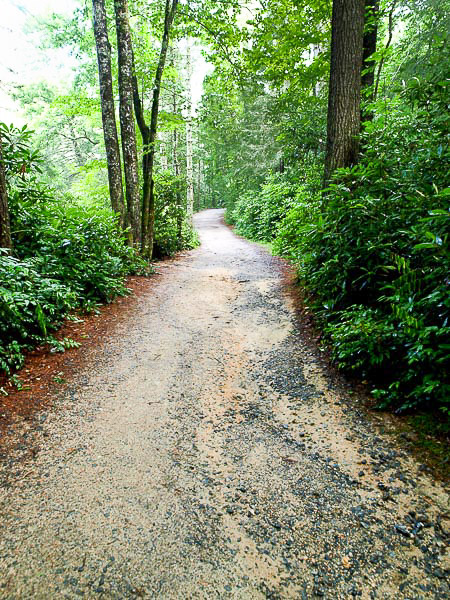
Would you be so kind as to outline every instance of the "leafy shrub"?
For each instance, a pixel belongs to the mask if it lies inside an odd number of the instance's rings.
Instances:
[[[286,236],[290,235],[296,238],[295,227],[287,234],[288,221],[294,222],[299,225],[304,223],[305,211],[314,211],[318,201],[318,193],[320,189],[322,176],[322,166],[318,156],[306,153],[295,169],[269,175],[258,191],[251,191],[241,195],[233,207],[227,209],[226,218],[227,223],[236,225],[236,232],[248,238],[264,242],[274,242],[278,252],[283,254],[288,251],[288,246],[294,248],[286,240],[278,242],[280,226],[284,228]],[[287,221],[285,215],[290,215]]]
[[[336,320],[325,328],[325,332],[329,334],[333,345],[333,353],[338,365],[358,371],[364,376],[372,375],[377,368],[382,369],[385,364],[394,358],[399,344],[398,333],[392,323],[386,322],[384,315],[375,309],[359,305],[354,305],[339,313]],[[367,354],[370,356],[370,372],[368,372]]]
[[[57,341],[49,334],[58,327],[71,310],[87,309],[99,302],[108,302],[118,295],[127,294],[124,279],[127,274],[148,272],[148,265],[126,244],[123,233],[119,231],[116,218],[108,209],[82,208],[70,199],[55,199],[53,190],[40,184],[36,177],[39,172],[39,156],[29,149],[30,133],[26,128],[18,129],[1,125],[4,142],[4,151],[11,215],[11,226],[14,250],[14,257],[0,253],[0,370],[10,374],[22,365],[24,351],[43,342],[49,342],[55,350],[61,351],[75,343],[70,340]]]
[[[273,248],[274,252],[279,254],[298,264],[300,264],[305,258],[304,253],[305,247],[298,242],[301,239],[307,238],[314,229],[320,219],[320,194],[317,192],[313,192],[304,184],[300,184],[295,195],[292,207],[283,218],[278,227],[278,234],[274,241]]]
[[[376,382],[375,394],[383,405],[393,404],[403,410],[418,405],[439,406],[447,412],[450,395],[449,374],[450,305],[449,286],[450,261],[448,247],[450,224],[447,170],[449,151],[446,138],[448,93],[441,80],[423,81],[414,78],[405,89],[401,101],[397,100],[369,126],[365,157],[357,167],[340,171],[319,205],[312,197],[294,206],[281,224],[275,248],[298,263],[299,277],[310,293],[316,310],[324,322],[325,330],[333,344],[334,357],[341,367],[362,374]]]
[[[195,247],[198,243],[197,236],[186,216],[186,183],[184,178],[175,176],[167,171],[157,175],[155,183],[156,200],[155,213],[155,242],[154,257],[159,258],[166,256],[171,256],[182,249]]]
[[[20,258],[28,258],[33,257],[35,266],[41,273],[62,282],[76,293],[80,305],[95,302],[109,302],[116,296],[125,294],[124,275],[145,270],[145,264],[139,259],[134,250],[126,246],[124,237],[118,230],[116,219],[108,209],[83,209],[77,205],[60,202],[51,198],[48,191],[43,190],[38,201],[23,200],[22,195],[14,196],[11,203],[12,226],[14,246]]]
[[[269,176],[259,192],[250,192],[241,196],[235,204],[231,217],[231,222],[235,224],[237,233],[254,240],[269,242],[276,236],[277,227],[291,205],[294,192],[292,186],[285,176],[278,174]]]
[[[0,122],[0,130],[2,139],[3,151],[3,157],[7,182],[10,183],[14,181],[17,184],[23,183],[22,187],[26,187],[26,182],[29,174],[37,173],[41,173],[41,159],[38,151],[31,149],[31,140],[33,132],[25,125],[21,128],[17,128],[12,125],[8,127],[5,123]]]
[[[0,369],[8,374],[22,366],[24,358],[22,352],[47,339],[50,331],[58,327],[67,313],[78,305],[76,293],[60,282],[54,279],[42,276],[33,259],[21,261],[11,256],[4,255],[0,257],[0,325],[2,332],[2,336],[0,344]]]

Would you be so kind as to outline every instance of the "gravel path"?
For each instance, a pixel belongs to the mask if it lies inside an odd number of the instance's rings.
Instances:
[[[36,449],[26,462],[20,458],[21,445],[2,461],[0,497],[0,598],[202,598],[247,599],[374,598],[417,599],[448,597],[446,545],[449,519],[447,491],[360,412],[355,401],[336,387],[302,340],[290,299],[283,293],[281,262],[259,247],[237,238],[221,222],[222,212],[211,210],[196,215],[203,246],[160,268],[162,273],[152,292],[141,298],[133,315],[99,349],[89,370],[81,371],[57,406],[40,417],[32,432],[22,426],[22,440],[32,433]]]

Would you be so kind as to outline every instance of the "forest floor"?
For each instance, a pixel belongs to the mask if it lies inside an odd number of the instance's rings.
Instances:
[[[40,377],[21,395],[36,395],[36,409],[3,416],[3,447],[0,463],[0,598],[204,598],[245,599],[376,598],[395,599],[448,598],[448,490],[390,434],[389,417],[369,415],[352,389],[328,372],[298,318],[287,265],[257,245],[238,238],[222,222],[222,211],[210,210],[195,216],[203,246],[159,266],[160,275],[148,281],[121,316],[97,333],[98,344],[67,353],[66,361],[78,353],[85,359],[74,363],[68,382],[57,392],[45,388],[37,399]],[[56,368],[41,359],[42,369]]]

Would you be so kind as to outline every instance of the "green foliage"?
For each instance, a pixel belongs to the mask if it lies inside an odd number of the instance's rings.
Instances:
[[[298,233],[298,227],[306,221],[306,212],[315,210],[318,204],[318,195],[322,173],[321,163],[310,155],[309,160],[304,159],[297,172],[272,173],[257,191],[250,191],[244,194],[239,198],[232,209],[227,211],[226,216],[227,222],[236,225],[236,232],[244,236],[262,242],[274,242],[274,251],[295,258],[289,252],[294,249]]]
[[[21,105],[35,132],[30,140],[33,148],[38,149],[41,158],[40,165],[42,172],[41,181],[49,182],[51,187],[65,193],[69,192],[78,198],[84,198],[84,189],[89,183],[88,179],[93,177],[92,167],[96,165],[96,174],[106,179],[106,170],[99,158],[98,151],[99,147],[103,148],[103,140],[100,133],[101,117],[99,99],[72,88],[66,95],[59,95],[58,90],[44,83],[17,86],[13,96]],[[87,162],[91,167],[87,173],[84,169]]]
[[[173,255],[178,251],[184,248],[194,248],[198,243],[197,237],[192,226],[188,221],[186,213],[186,180],[182,177],[177,177],[168,171],[157,174],[155,182],[156,203],[155,212],[155,240],[154,257],[159,258]]]
[[[5,175],[8,181],[14,181],[16,185],[20,187],[22,182],[27,181],[27,176],[41,171],[41,160],[39,152],[32,150],[30,143],[33,132],[25,125],[21,128],[17,128],[12,125],[10,126],[0,122],[0,129],[3,146],[3,156],[5,168]]]
[[[66,349],[76,348],[80,347],[81,344],[71,339],[66,337],[61,340],[56,339],[52,337],[48,337],[46,341],[51,344],[51,352],[59,352],[64,353]]]
[[[410,79],[415,76],[423,77],[437,71],[442,73],[444,78],[448,75],[448,41],[450,30],[450,0],[409,0],[403,3],[400,14],[403,21],[405,31],[395,48],[395,58],[387,68],[392,78],[395,83]]]
[[[396,329],[392,322],[386,321],[382,312],[362,305],[354,305],[335,314],[325,327],[325,331],[333,345],[333,356],[339,367],[357,372],[363,376],[375,376],[377,369],[381,374],[386,374],[387,365],[396,359],[401,342]]]
[[[276,235],[278,225],[293,203],[293,188],[282,174],[276,174],[269,177],[258,192],[249,192],[238,199],[228,221],[235,224],[237,233],[257,241],[268,242],[272,241]]]
[[[309,258],[305,247],[299,243],[300,239],[307,238],[321,220],[320,209],[320,194],[311,190],[306,184],[300,184],[297,189],[293,205],[284,217],[278,228],[278,234],[274,241],[273,248],[274,252],[287,258],[299,265]]]
[[[368,128],[365,157],[357,167],[339,172],[320,205],[306,202],[293,209],[283,222],[275,247],[297,262],[301,280],[310,293],[314,307],[322,319],[333,348],[333,355],[340,366],[371,379],[376,385],[374,393],[382,405],[392,404],[402,410],[419,405],[438,406],[447,411],[450,394],[449,373],[450,300],[448,292],[450,215],[448,208],[449,192],[446,168],[450,156],[446,136],[448,119],[445,107],[448,101],[448,91],[438,76],[426,80],[414,79],[406,87],[401,98],[393,101]]]
[[[71,339],[57,340],[51,335],[61,324],[70,311],[91,309],[100,302],[109,302],[118,295],[127,294],[124,279],[127,274],[147,272],[147,266],[125,242],[124,235],[119,232],[116,217],[107,209],[82,208],[73,201],[55,198],[55,192],[37,181],[36,176],[40,157],[29,148],[31,133],[25,128],[17,129],[0,125],[5,140],[4,151],[10,207],[14,256],[0,255],[0,328],[2,335],[0,342],[0,370],[9,374],[22,366],[25,351],[40,343],[48,343],[53,351],[62,351],[75,345]]]
[[[247,86],[243,89],[238,86],[236,82],[232,82],[226,77],[214,72],[204,83],[205,92],[200,110],[201,133],[200,138],[203,148],[202,160],[206,185],[210,195],[210,205],[232,208],[237,199],[250,190],[256,192],[265,179],[267,173],[279,165],[281,154],[281,145],[278,139],[280,132],[278,115],[271,114],[272,97],[264,91],[263,86]]]
[[[20,257],[27,258],[33,257],[35,264],[44,275],[49,275],[71,287],[78,297],[81,304],[98,301],[103,302],[111,301],[114,297],[126,292],[123,282],[125,274],[143,268],[133,249],[125,246],[125,240],[119,233],[115,217],[106,209],[87,209],[55,200],[43,192],[39,202],[21,201],[21,197],[13,196],[11,204],[12,228],[14,244]]]
[[[243,53],[243,64],[258,80],[262,77],[277,89],[282,90],[282,95],[293,100],[300,95],[308,95],[317,80],[325,78],[328,71],[327,53],[322,50],[328,47],[331,18],[331,0],[298,0],[294,3],[290,0],[270,0],[252,8],[252,19],[247,22],[248,27],[247,36],[251,36],[252,44]],[[313,48],[317,51],[312,53]]]
[[[24,358],[23,351],[30,348],[46,339],[49,331],[57,328],[68,311],[75,309],[78,304],[76,293],[67,286],[53,278],[43,276],[33,259],[19,260],[13,257],[4,255],[0,257],[0,323],[2,334],[0,345],[0,369],[8,374],[22,366]]]

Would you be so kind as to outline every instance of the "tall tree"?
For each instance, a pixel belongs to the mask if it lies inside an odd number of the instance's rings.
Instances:
[[[379,62],[377,72],[373,96],[376,100],[378,93],[379,87],[382,69],[386,58],[386,54],[391,44],[393,39],[394,19],[394,15],[397,5],[398,0],[393,0],[389,11],[388,18],[388,38],[382,55]]]
[[[181,174],[180,165],[178,154],[178,131],[177,127],[174,127],[173,132],[172,148],[173,168],[176,179],[179,178]],[[183,222],[184,207],[180,191],[177,186],[176,196],[177,200],[177,238],[180,242],[182,238]],[[173,114],[177,115],[177,94],[174,88],[173,95]],[[172,66],[174,64],[172,60]]]
[[[192,128],[192,76],[193,72],[191,50],[191,41],[188,35],[186,53],[187,97],[187,108],[186,131],[186,167],[187,189],[187,213],[188,219],[192,219],[193,215],[194,195],[193,164],[193,151]]]
[[[363,43],[362,86],[363,90],[367,92],[365,96],[369,99],[373,98],[373,86],[375,79],[375,64],[373,60],[373,56],[377,49],[378,22],[379,20],[379,0],[365,0],[365,21]]]
[[[7,188],[6,184],[5,165],[3,155],[3,150],[1,132],[0,133],[0,248],[5,248],[11,251],[12,245],[10,229],[10,224],[8,200]]]
[[[131,240],[134,246],[139,247],[142,242],[142,236],[138,168],[138,163],[133,106],[133,57],[128,5],[127,0],[114,0],[116,24],[118,53],[119,78],[120,120],[127,203],[128,215],[128,220],[131,230]]]
[[[361,118],[360,108],[361,98],[361,74],[363,55],[364,19],[365,15],[365,0],[334,0],[332,12],[331,56],[329,89],[327,131],[327,140],[325,164],[325,182],[329,181],[332,174],[337,168],[351,165],[357,163],[359,148],[359,137]]]
[[[124,228],[126,221],[122,179],[122,171],[115,112],[111,65],[111,53],[107,27],[107,20],[104,0],[92,0],[93,6],[93,20],[97,54],[104,139],[106,152],[110,198],[113,211],[118,214],[121,227]]]
[[[160,53],[153,86],[153,93],[150,126],[146,123],[144,115],[143,101],[139,94],[137,78],[135,72],[133,78],[133,93],[136,118],[141,133],[143,144],[143,190],[142,213],[142,251],[146,257],[151,258],[153,251],[155,215],[155,205],[153,172],[156,150],[157,129],[161,88],[161,83],[165,65],[169,43],[170,34],[177,8],[178,0],[166,0],[165,7],[164,29]]]

